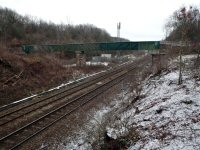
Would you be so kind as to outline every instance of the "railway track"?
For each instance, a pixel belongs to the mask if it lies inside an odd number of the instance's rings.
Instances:
[[[58,92],[53,95],[40,99],[36,99],[36,100],[32,102],[22,106],[18,108],[12,108],[9,110],[0,113],[0,126],[4,125],[21,117],[39,109],[41,109],[45,107],[47,107],[47,105],[52,105],[56,103],[57,101],[60,105],[63,101],[64,104],[66,101],[66,99],[63,99],[73,94],[74,95],[85,88],[86,88],[100,81],[104,78],[108,77],[112,74],[116,73],[122,70],[122,68],[119,68],[99,77],[97,77],[93,79],[89,82],[84,83],[80,85],[76,85],[72,87],[69,89],[65,89]],[[48,108],[49,110],[49,107]]]
[[[75,111],[79,108],[99,95],[103,92],[121,81],[129,71],[133,70],[134,68],[131,63],[125,66],[127,67],[122,66],[94,78],[90,82],[86,82],[78,85],[74,85],[71,89],[63,89],[58,92],[40,99],[39,98],[27,104],[18,106],[13,108],[9,108],[8,110],[3,110],[0,114],[0,132],[1,130],[0,139],[0,149],[14,149],[18,147],[36,135],[37,135],[57,122],[68,115]]]

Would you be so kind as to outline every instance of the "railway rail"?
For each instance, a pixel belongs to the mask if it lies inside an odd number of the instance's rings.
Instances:
[[[25,104],[21,104],[20,106],[16,106],[7,110],[0,111],[0,132],[1,130],[0,139],[0,148],[4,150],[5,149],[13,149],[17,148],[30,139],[35,136],[39,134],[43,131],[59,121],[60,120],[75,111],[79,108],[99,95],[111,87],[117,84],[122,81],[126,74],[135,68],[131,62],[130,64],[124,65],[109,71],[98,76],[94,78],[89,82],[85,82],[81,84],[75,85],[71,88],[67,89],[62,89],[56,93],[42,98],[38,98],[29,103]]]
[[[29,103],[26,105],[19,108],[15,108],[10,110],[7,110],[8,112],[5,111],[0,113],[0,126],[4,125],[21,117],[39,109],[41,109],[48,105],[58,102],[59,103],[64,102],[66,101],[66,97],[71,95],[74,94],[74,95],[81,90],[82,90],[87,87],[92,85],[106,77],[111,75],[112,74],[119,72],[122,68],[120,68],[120,69],[112,71],[104,75],[93,79],[89,82],[84,83],[81,85],[76,85],[70,88],[71,89],[66,89],[59,91],[53,95],[40,99],[36,99],[36,101]]]

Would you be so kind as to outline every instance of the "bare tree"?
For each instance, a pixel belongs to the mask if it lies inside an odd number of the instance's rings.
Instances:
[[[59,44],[63,43],[84,42],[106,42],[104,41],[110,42],[115,40],[114,38],[110,36],[108,32],[91,24],[76,25],[66,24],[55,24],[52,22],[47,22],[31,16],[22,16],[16,13],[16,12],[6,8],[1,8],[0,6],[0,43],[3,43],[5,46],[7,42],[9,46],[11,40],[15,39],[19,40],[21,43],[44,44],[50,44],[55,43]]]
[[[198,8],[190,6],[188,10],[186,7],[183,7],[176,11],[174,13],[166,25],[166,27],[167,31],[171,31],[171,32],[167,38],[167,40],[179,41],[183,44],[180,46],[179,53],[179,75],[178,84],[182,84],[182,64],[183,64],[182,60],[182,56],[183,52],[188,45],[190,45],[187,43],[196,43],[196,45],[200,45],[199,44],[200,37],[198,24],[200,20],[199,17],[200,17]],[[199,54],[199,49],[198,52]]]

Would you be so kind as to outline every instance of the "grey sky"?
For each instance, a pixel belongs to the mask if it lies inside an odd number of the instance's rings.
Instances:
[[[47,21],[51,21],[55,23],[61,23],[82,24],[93,24],[98,27],[103,28],[109,32],[112,36],[116,36],[117,32],[116,30],[117,22],[121,22],[122,25],[121,30],[121,37],[127,38],[134,41],[147,40],[160,40],[165,37],[164,26],[169,16],[176,10],[180,7],[184,5],[195,5],[199,6],[200,2],[196,0],[0,0],[0,6],[10,8],[16,11],[20,14],[25,15],[30,15]]]

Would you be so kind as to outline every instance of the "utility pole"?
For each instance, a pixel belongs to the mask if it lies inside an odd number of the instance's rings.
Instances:
[[[117,25],[117,37],[120,38],[120,32],[121,26],[121,22],[118,22]]]
[[[121,26],[121,22],[118,22],[117,25],[117,38],[118,42],[121,42],[120,37],[120,32]],[[118,57],[120,56],[120,49],[117,53]]]
[[[199,22],[200,14],[198,10],[197,10],[196,14],[197,13],[196,17],[197,23],[197,32],[200,32],[198,30],[199,26]],[[198,44],[197,49],[198,49],[197,62],[199,65],[199,61],[200,49],[199,41],[197,41],[197,46]]]

